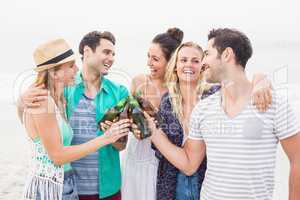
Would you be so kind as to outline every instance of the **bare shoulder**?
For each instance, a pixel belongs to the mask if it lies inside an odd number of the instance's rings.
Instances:
[[[29,108],[28,108],[25,110],[26,114],[34,115],[43,114],[48,114],[52,113],[52,114],[56,112],[55,107],[56,109],[55,103],[52,97],[50,96],[48,96],[45,100],[41,102],[39,107]]]
[[[48,98],[43,101],[39,107],[25,109],[24,122],[28,135],[31,138],[35,138],[40,136],[38,136],[41,132],[42,131],[38,131],[38,127],[42,127],[49,130],[48,125],[52,124],[53,119],[55,119],[54,112],[55,114],[55,105],[54,100],[49,95]]]
[[[145,85],[147,81],[147,75],[143,74],[140,74],[136,76],[132,79],[131,88],[131,92],[133,95],[136,91],[141,90],[143,89],[143,85]]]
[[[147,75],[145,74],[140,74],[136,76],[135,76],[132,81],[133,83],[138,84],[142,84],[147,81]]]

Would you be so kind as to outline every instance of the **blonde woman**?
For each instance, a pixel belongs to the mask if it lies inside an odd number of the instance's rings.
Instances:
[[[160,127],[172,143],[178,146],[182,145],[188,133],[187,125],[191,111],[203,92],[200,82],[202,80],[201,65],[203,54],[201,47],[194,43],[190,42],[181,44],[175,52],[166,70],[165,81],[167,85],[168,91],[162,98],[159,110],[165,120],[165,124]],[[158,173],[157,178],[157,199],[163,200],[166,199],[199,199],[199,193],[204,174],[206,167],[206,162],[203,162],[198,171],[193,175],[189,177],[183,174],[174,166],[156,149],[156,155],[159,159]],[[218,89],[218,87],[213,87],[204,93],[205,96],[212,93]]]
[[[71,167],[70,162],[83,157],[91,153],[108,144],[113,143],[120,138],[128,134],[129,120],[123,120],[113,124],[103,135],[98,137],[83,144],[71,146],[73,132],[66,119],[65,104],[66,104],[63,93],[65,86],[73,85],[76,72],[78,69],[75,63],[73,51],[64,39],[56,39],[40,45],[34,52],[34,58],[36,65],[37,76],[35,84],[37,87],[42,85],[46,88],[48,95],[45,101],[41,101],[39,107],[25,109],[23,119],[27,133],[32,152],[30,170],[28,181],[25,188],[24,199],[30,199],[53,200],[66,200],[70,199],[74,200],[78,199],[74,177],[74,172]]]

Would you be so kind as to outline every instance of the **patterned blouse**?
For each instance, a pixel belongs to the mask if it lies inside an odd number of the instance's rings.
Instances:
[[[159,163],[157,177],[157,193],[156,200],[174,200],[176,195],[176,185],[177,175],[180,171],[168,161],[159,151],[153,144],[152,147],[155,151],[155,156],[159,159]],[[175,115],[172,109],[171,100],[170,102],[169,92],[163,95],[159,109],[159,112],[166,122],[161,127],[161,128],[168,138],[172,143],[178,146],[182,146],[183,140],[183,129],[179,121]],[[206,158],[205,158],[197,171],[199,179],[199,189],[200,189],[203,181],[206,169]],[[219,90],[221,88],[218,86],[212,86],[209,90],[205,91],[201,97],[201,99],[205,98]]]

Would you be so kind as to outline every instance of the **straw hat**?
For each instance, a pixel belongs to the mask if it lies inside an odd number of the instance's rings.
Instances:
[[[63,39],[56,39],[43,44],[38,46],[34,52],[33,56],[36,66],[35,71],[40,72],[54,67],[71,61],[75,61],[75,57],[74,53],[68,43]]]

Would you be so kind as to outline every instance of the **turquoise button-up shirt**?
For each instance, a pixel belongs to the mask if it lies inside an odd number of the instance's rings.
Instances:
[[[121,169],[120,164],[119,151],[115,149],[112,145],[108,145],[98,150],[99,154],[99,197],[104,198],[112,195],[119,191],[121,187]],[[94,101],[96,108],[96,118],[97,124],[101,120],[108,109],[113,107],[121,100],[125,98],[129,95],[128,90],[123,86],[112,82],[104,77],[101,77],[100,89],[97,94],[93,101]],[[66,87],[64,91],[64,95],[67,101],[66,110],[67,116],[69,120],[72,115],[73,111],[76,109],[78,104],[81,97],[84,93],[85,88],[84,83],[82,79],[81,73],[77,73],[75,84],[72,86]],[[97,129],[97,135],[99,136],[104,133],[99,129]]]

